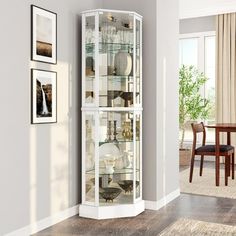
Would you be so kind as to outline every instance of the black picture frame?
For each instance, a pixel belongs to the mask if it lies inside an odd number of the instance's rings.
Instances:
[[[57,123],[57,72],[53,71],[37,69],[31,69],[31,124],[42,124]]]
[[[34,61],[42,62],[52,64],[57,64],[57,15],[56,13],[34,5],[31,5],[31,60]]]

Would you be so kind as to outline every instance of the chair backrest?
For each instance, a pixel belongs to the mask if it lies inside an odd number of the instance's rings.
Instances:
[[[196,148],[197,136],[198,133],[203,133],[202,144],[202,146],[205,146],[206,134],[205,127],[203,122],[199,123],[191,123],[191,125],[193,132],[193,150],[197,149]]]

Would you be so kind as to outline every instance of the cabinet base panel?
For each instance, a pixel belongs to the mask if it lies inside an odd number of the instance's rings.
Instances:
[[[142,200],[134,204],[128,204],[112,206],[97,206],[99,207],[86,205],[84,204],[80,205],[79,214],[82,217],[96,219],[104,219],[117,218],[128,217],[132,217],[136,216],[144,211],[144,201]]]

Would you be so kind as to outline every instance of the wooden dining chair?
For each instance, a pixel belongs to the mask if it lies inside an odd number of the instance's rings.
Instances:
[[[203,122],[199,123],[193,123],[191,124],[193,132],[193,141],[192,152],[190,170],[189,182],[192,183],[194,165],[195,155],[199,155],[201,156],[200,167],[200,177],[201,175],[202,177],[204,156],[215,156],[216,154],[216,150],[215,145],[206,145],[206,134],[205,127]],[[220,152],[219,156],[224,156],[225,158],[225,184],[227,187],[228,183],[228,176],[230,176],[230,159],[232,156],[232,179],[234,179],[234,147],[230,145],[220,145]],[[196,146],[197,142],[197,137],[199,133],[202,133],[203,137],[202,138],[202,145],[199,147]]]

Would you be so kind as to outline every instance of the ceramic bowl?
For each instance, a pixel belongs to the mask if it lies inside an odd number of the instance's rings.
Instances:
[[[126,194],[127,192],[130,193],[133,191],[133,180],[121,180],[117,182],[119,183],[118,184],[125,192]],[[136,181],[136,187],[140,186],[139,185],[139,181]]]
[[[100,197],[101,197],[106,200],[106,202],[110,201],[113,202],[113,200],[123,191],[120,188],[108,187],[104,188],[100,188],[99,193]]]

